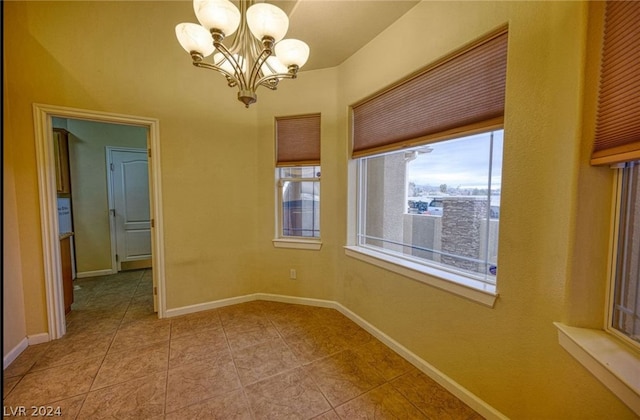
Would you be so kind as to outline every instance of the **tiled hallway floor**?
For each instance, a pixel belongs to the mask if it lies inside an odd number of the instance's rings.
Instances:
[[[3,373],[5,414],[10,408],[40,406],[60,407],[61,418],[96,419],[357,419],[480,419],[479,415],[339,312],[330,309],[263,301],[256,301],[159,321],[153,312],[151,270],[137,270],[110,276],[76,280],[74,308],[67,318],[68,332],[62,339],[28,347]]]

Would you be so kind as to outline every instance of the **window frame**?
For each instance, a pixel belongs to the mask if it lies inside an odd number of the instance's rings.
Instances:
[[[578,327],[554,321],[557,331],[559,344],[584,367],[636,413],[640,415],[640,379],[637,374],[637,367],[640,362],[640,344],[614,328],[612,324],[613,318],[613,308],[615,297],[615,287],[620,216],[620,209],[622,198],[623,163],[612,166],[616,171],[611,199],[611,214],[608,253],[608,266],[606,282],[604,316],[601,329]]]
[[[640,351],[640,342],[634,340],[613,326],[615,311],[615,293],[617,277],[618,263],[618,257],[620,250],[619,242],[620,236],[620,230],[622,222],[621,217],[622,202],[623,200],[625,170],[631,168],[625,163],[613,165],[615,172],[612,205],[612,216],[608,264],[608,270],[606,296],[605,303],[605,321],[604,330],[618,339],[637,350]],[[640,162],[633,162],[636,166],[640,166]]]
[[[345,254],[350,257],[376,266],[473,301],[489,307],[493,308],[498,297],[497,282],[493,284],[485,282],[444,267],[439,267],[412,260],[410,257],[404,257],[385,252],[376,248],[360,245],[358,235],[363,220],[359,215],[363,193],[361,160],[371,156],[360,156],[350,160],[349,165],[350,195],[350,205],[348,225],[349,231]],[[427,144],[434,144],[438,142],[460,138],[479,133],[474,131],[469,133],[458,133],[454,136],[447,136]],[[505,128],[501,125],[488,127],[483,132],[502,130]]]
[[[284,186],[285,182],[317,182],[320,186],[321,176],[311,178],[281,177],[281,170],[291,168],[312,167],[317,168],[321,173],[321,165],[317,165],[301,165],[279,166],[275,168],[275,189],[276,197],[275,201],[276,205],[275,214],[275,236],[272,242],[275,248],[281,248],[302,249],[311,250],[320,250],[322,246],[321,231],[318,237],[290,236],[283,235],[283,219],[284,215],[283,210]],[[322,201],[319,197],[319,207]],[[321,218],[322,211],[319,209]]]

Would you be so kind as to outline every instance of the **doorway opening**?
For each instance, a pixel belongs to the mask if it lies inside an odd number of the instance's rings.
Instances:
[[[159,123],[157,119],[100,112],[39,104],[34,104],[34,114],[36,149],[44,258],[46,296],[49,332],[49,339],[61,338],[66,332],[60,253],[54,146],[52,135],[53,129],[53,118],[71,119],[144,127],[147,133],[146,146],[148,158],[148,195],[150,214],[150,222],[153,226],[149,231],[153,272],[154,305],[157,309],[159,319],[165,317],[166,309],[164,271],[164,254],[162,224],[160,161],[159,132]]]

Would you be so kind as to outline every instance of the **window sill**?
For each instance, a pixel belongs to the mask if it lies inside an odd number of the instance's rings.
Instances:
[[[322,246],[322,242],[318,240],[292,239],[286,239],[281,238],[272,240],[274,247],[279,248],[297,249],[312,250],[320,250]]]
[[[353,246],[348,246],[344,248],[346,255],[429,285],[493,308],[498,296],[495,285],[491,285],[462,276],[434,268],[428,267],[385,254],[361,247]]]
[[[606,332],[602,330],[572,327],[558,322],[554,325],[558,328],[558,338],[561,346],[636,413],[640,416],[640,354],[630,347]]]

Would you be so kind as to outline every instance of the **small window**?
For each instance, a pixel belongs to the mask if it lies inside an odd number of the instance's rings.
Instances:
[[[618,178],[617,234],[617,240],[615,241],[612,282],[612,307],[610,319],[610,326],[614,331],[639,345],[640,341],[640,162],[626,164],[620,171]]]
[[[277,200],[276,219],[276,236],[273,242],[275,247],[319,250],[321,246],[320,237],[320,163],[321,115],[317,113],[275,118],[276,173],[275,171]]]
[[[277,168],[279,199],[279,238],[320,238],[320,166],[308,166],[306,167],[285,167]]]
[[[493,285],[496,283],[503,134],[502,129],[481,134],[432,143],[410,149],[365,157],[358,159],[359,199],[358,203],[357,246],[370,249],[403,260]]]

